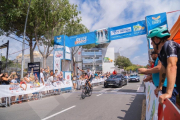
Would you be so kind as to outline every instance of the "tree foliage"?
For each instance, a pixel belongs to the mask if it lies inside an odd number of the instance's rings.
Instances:
[[[115,65],[117,65],[119,69],[120,68],[124,68],[125,66],[125,68],[132,65],[131,61],[129,60],[130,59],[123,56],[119,56],[115,61]]]

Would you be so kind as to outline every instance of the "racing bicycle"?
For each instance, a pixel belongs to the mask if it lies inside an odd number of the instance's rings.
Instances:
[[[85,84],[82,88],[82,92],[81,97],[83,99],[87,96],[85,95],[91,96],[92,94],[93,87],[91,85],[91,90],[88,83],[88,82],[87,80]]]

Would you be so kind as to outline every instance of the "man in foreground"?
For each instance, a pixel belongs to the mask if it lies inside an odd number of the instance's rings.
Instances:
[[[159,55],[158,57],[162,64],[162,66],[160,72],[160,77],[159,90],[162,90],[162,87],[161,87],[164,83],[166,76],[167,78],[167,84],[166,93],[161,95],[159,98],[159,102],[162,103],[163,103],[165,99],[173,97],[172,96],[172,94],[174,89],[175,81],[176,83],[178,92],[180,92],[180,48],[179,44],[175,42],[170,40],[168,41],[169,36],[170,38],[170,34],[167,29],[167,28],[162,27],[158,27],[158,28],[153,29],[148,36],[149,39],[150,37],[152,41],[155,45],[157,50],[158,50]]]

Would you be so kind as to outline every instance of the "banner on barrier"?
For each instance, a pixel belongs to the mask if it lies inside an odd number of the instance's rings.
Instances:
[[[141,21],[140,21],[133,23],[120,26],[109,28],[110,32],[110,40],[114,40],[119,39],[130,37],[141,35],[147,34],[146,33],[146,27],[145,20]]]
[[[167,27],[168,28],[167,22],[167,18],[166,13],[159,13],[161,14],[157,14],[146,16],[146,22],[147,30],[147,34],[149,34],[151,30],[157,27],[163,26],[161,27]],[[153,46],[151,45],[151,41],[148,37],[149,47],[149,49],[153,49]]]
[[[72,82],[70,76],[70,72],[68,73],[64,73],[67,75],[65,75],[67,79],[62,81],[58,81],[53,83],[49,82],[45,82],[45,84],[40,84],[40,87],[35,87],[35,84],[31,83],[29,83],[27,84],[27,88],[26,90],[22,89],[26,87],[25,84],[22,84],[22,86],[23,88],[20,87],[20,85],[0,85],[0,98],[4,97],[8,97],[12,96],[28,94],[38,92],[50,90],[59,89],[68,88],[72,88]],[[102,82],[107,78],[102,78],[98,79],[93,79],[92,83],[95,84],[93,83],[98,83]],[[85,79],[83,82],[82,80],[82,85],[86,84],[85,83]]]
[[[20,87],[20,85],[0,85],[0,98],[5,97],[7,97],[19,95],[28,94],[36,92],[51,90],[58,89],[67,88],[72,87],[72,81],[70,80],[66,80],[62,81],[58,81],[53,83],[47,82],[44,84],[46,85],[40,84],[40,87],[36,87],[34,83],[27,83],[27,88],[26,87],[25,83],[24,85],[23,83],[22,86],[23,88]],[[24,90],[25,88],[27,89],[25,90]]]
[[[178,110],[176,106],[168,99],[163,103],[163,107],[158,101],[159,97],[157,97],[155,96],[154,91],[157,88],[154,86],[155,85],[149,82],[147,82],[145,83],[146,89],[146,120],[179,120],[180,118],[180,110]],[[159,93],[159,95],[160,97],[161,93]]]
[[[145,83],[146,87],[146,120],[157,120],[158,118],[158,107],[159,101],[158,103],[158,98],[155,96],[154,91],[156,88],[152,83],[147,82]]]
[[[37,80],[37,78],[40,83],[40,62],[35,62],[33,63],[28,63],[28,73],[30,78]]]

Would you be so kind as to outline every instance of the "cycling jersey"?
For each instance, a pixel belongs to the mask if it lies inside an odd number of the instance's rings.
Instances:
[[[167,59],[170,57],[176,57],[178,58],[177,67],[176,83],[178,92],[180,93],[180,45],[177,43],[173,41],[169,40],[170,41],[166,41],[161,50],[158,56],[159,58],[159,59],[164,67],[167,68]]]

